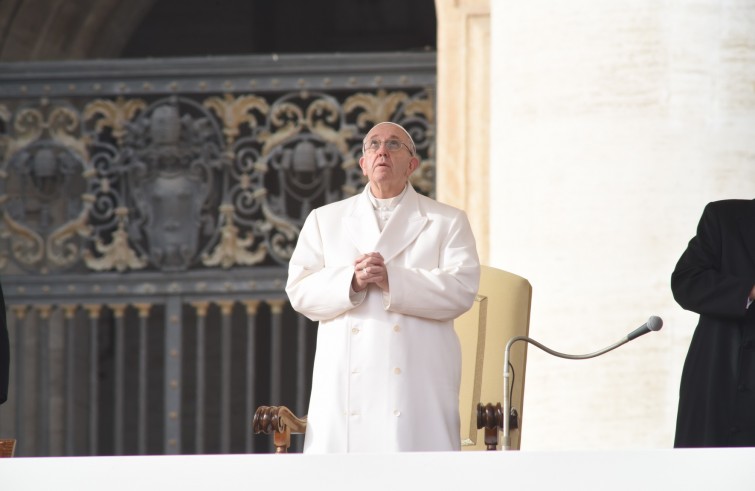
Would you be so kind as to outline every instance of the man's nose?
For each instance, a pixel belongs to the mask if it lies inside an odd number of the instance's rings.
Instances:
[[[387,148],[387,142],[383,140],[378,148],[376,153],[379,155],[385,155],[389,154],[389,152]]]

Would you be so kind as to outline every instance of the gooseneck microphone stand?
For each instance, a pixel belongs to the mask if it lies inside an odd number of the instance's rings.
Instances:
[[[651,331],[658,331],[662,326],[662,320],[656,316],[651,316],[647,322],[617,342],[600,350],[588,354],[580,355],[574,355],[562,353],[549,348],[537,341],[527,336],[517,336],[510,339],[506,344],[504,358],[504,371],[503,375],[504,381],[503,408],[503,450],[511,450],[510,426],[509,417],[511,411],[510,390],[510,351],[513,344],[518,341],[525,341],[534,345],[544,351],[552,355],[562,358],[574,360],[580,360],[593,358],[605,354],[638,337]]]

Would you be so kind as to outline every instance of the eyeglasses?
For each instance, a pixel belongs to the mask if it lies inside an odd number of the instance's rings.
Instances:
[[[384,143],[386,149],[390,152],[395,152],[401,149],[402,145],[413,155],[416,153],[407,145],[399,140],[394,139],[382,141],[377,139],[370,139],[372,140],[365,141],[363,147],[363,151],[366,153],[373,153],[378,151]]]

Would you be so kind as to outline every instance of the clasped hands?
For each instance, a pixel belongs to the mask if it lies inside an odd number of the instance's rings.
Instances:
[[[376,251],[359,256],[355,261],[354,266],[354,274],[352,278],[352,287],[355,292],[359,292],[365,289],[370,283],[375,284],[386,293],[389,289],[387,270],[382,255]]]

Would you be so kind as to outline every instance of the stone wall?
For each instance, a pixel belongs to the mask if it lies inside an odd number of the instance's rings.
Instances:
[[[672,447],[680,372],[697,316],[680,308],[672,298],[669,281],[676,262],[692,235],[705,203],[719,198],[755,198],[755,3],[743,0],[658,2],[630,0],[518,1],[491,1],[490,264],[528,278],[534,287],[530,335],[551,348],[571,353],[589,353],[620,339],[655,314],[665,320],[663,329],[597,359],[577,362],[553,358],[531,346],[528,360],[522,440],[522,449],[633,448]]]

